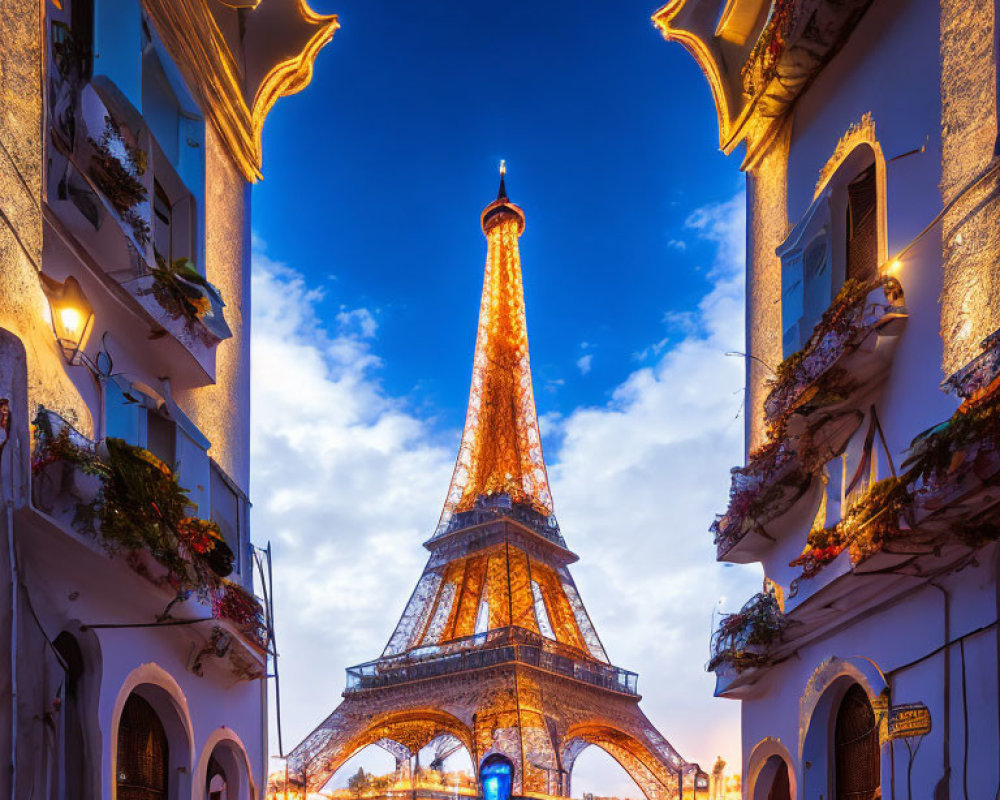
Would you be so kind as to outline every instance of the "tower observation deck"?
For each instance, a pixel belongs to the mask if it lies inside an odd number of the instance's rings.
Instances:
[[[425,545],[431,555],[380,658],[348,669],[343,701],[289,756],[289,770],[300,786],[320,790],[347,759],[366,746],[377,743],[403,762],[433,741],[447,736],[466,747],[477,770],[508,767],[513,797],[570,796],[570,776],[575,758],[590,744],[604,749],[622,765],[650,800],[673,798],[691,781],[696,765],[685,762],[640,710],[636,674],[612,665],[583,604],[568,568],[578,557],[568,549],[555,518],[539,432],[531,379],[518,239],[525,228],[525,213],[508,199],[502,166],[500,190],[481,215],[487,255],[467,416],[454,472],[437,529]]]

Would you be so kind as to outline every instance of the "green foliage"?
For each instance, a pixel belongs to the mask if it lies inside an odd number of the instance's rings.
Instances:
[[[936,475],[942,476],[948,473],[953,463],[967,450],[976,445],[986,444],[994,448],[1000,445],[1000,391],[977,404],[960,407],[950,419],[920,434],[911,442],[909,455],[902,465],[907,482],[912,482],[919,479],[926,481]]]
[[[195,322],[211,312],[213,299],[221,305],[221,298],[217,289],[199,273],[190,259],[180,258],[168,263],[159,253],[155,253],[157,266],[151,270],[156,282],[152,291],[159,303],[173,316],[178,317],[182,316],[191,322]]]

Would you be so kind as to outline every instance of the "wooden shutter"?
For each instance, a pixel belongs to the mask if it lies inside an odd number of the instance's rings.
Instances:
[[[873,164],[848,185],[847,230],[847,253],[846,278],[867,281],[875,278],[877,274],[877,200],[875,166]]]

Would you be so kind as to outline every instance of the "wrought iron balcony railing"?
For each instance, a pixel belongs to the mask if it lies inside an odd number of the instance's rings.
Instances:
[[[612,691],[637,696],[637,674],[623,669],[588,658],[581,653],[523,628],[506,627],[432,647],[420,648],[402,655],[370,661],[347,669],[347,683],[345,694],[511,663],[521,663]]]

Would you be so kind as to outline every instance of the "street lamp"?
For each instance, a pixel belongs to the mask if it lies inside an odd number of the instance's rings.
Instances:
[[[94,325],[94,311],[76,278],[69,276],[62,283],[43,273],[38,273],[50,306],[52,326],[57,340],[68,363],[75,366],[83,363],[83,351],[87,344]]]

